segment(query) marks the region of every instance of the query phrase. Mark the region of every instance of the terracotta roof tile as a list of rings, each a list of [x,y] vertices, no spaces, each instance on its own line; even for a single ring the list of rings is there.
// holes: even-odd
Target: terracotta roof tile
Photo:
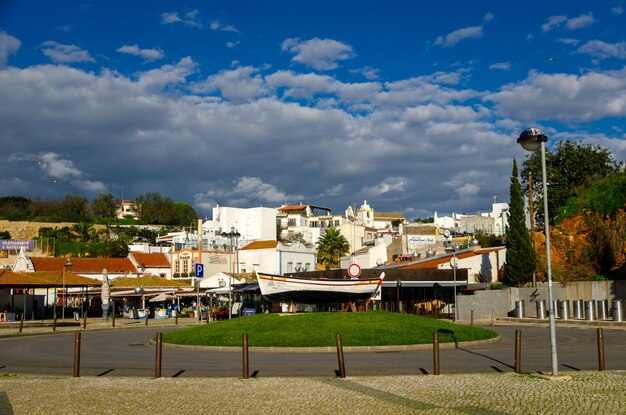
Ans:
[[[139,264],[144,264],[148,268],[170,268],[170,263],[166,255],[162,253],[151,253],[131,252],[130,254],[135,260]]]
[[[71,258],[72,266],[70,269],[76,273],[101,273],[103,269],[107,269],[107,271],[115,273],[126,272],[137,272],[136,268],[128,258]],[[65,263],[67,262],[67,258],[49,257],[30,257],[34,267],[35,271],[62,271]]]
[[[278,246],[278,242],[274,240],[266,240],[264,241],[258,241],[252,242],[244,247],[239,249],[242,250],[265,249],[277,248],[276,247]]]
[[[102,285],[101,281],[94,279],[85,277],[66,271],[64,277],[62,272],[56,272],[50,271],[46,272],[20,273],[9,270],[0,270],[0,287],[41,287],[39,288],[55,287],[59,288],[64,286],[69,287],[97,286]]]

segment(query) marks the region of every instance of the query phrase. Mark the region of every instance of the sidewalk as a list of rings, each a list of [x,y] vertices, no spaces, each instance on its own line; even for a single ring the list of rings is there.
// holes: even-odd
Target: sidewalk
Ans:
[[[159,379],[100,377],[79,378],[61,377],[0,376],[0,413],[20,415],[41,414],[128,414],[175,412],[181,414],[281,414],[289,413],[322,414],[537,414],[617,414],[626,412],[626,371],[600,372],[571,372],[572,380],[558,381],[547,381],[531,375],[517,375],[512,373],[490,374],[440,375],[330,378],[264,378],[245,380],[230,378],[163,378]]]

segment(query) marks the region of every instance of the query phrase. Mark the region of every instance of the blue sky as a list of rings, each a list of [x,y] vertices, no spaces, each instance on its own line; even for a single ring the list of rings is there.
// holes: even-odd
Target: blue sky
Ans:
[[[626,3],[622,1],[489,2],[319,1],[308,3],[288,1],[199,1],[179,2],[153,1],[61,2],[0,0],[0,139],[3,149],[0,166],[0,194],[57,199],[72,191],[91,199],[104,192],[129,198],[152,191],[193,205],[204,217],[215,204],[241,207],[307,203],[327,206],[338,212],[365,199],[377,211],[401,211],[408,219],[441,213],[487,211],[494,197],[507,201],[513,157],[520,161],[527,156],[515,141],[522,130],[533,125],[543,129],[552,141],[573,139],[610,148],[618,162],[626,159]]]

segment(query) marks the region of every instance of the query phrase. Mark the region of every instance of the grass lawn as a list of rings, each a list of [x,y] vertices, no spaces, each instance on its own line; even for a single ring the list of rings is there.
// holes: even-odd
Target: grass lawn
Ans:
[[[169,343],[191,345],[224,346],[241,346],[243,333],[249,334],[249,347],[306,347],[335,346],[335,333],[341,333],[344,346],[366,346],[422,344],[432,343],[432,333],[439,330],[441,343],[447,342],[489,339],[498,336],[495,332],[477,327],[456,324],[446,321],[407,314],[401,314],[383,311],[370,311],[354,313],[331,312],[319,313],[307,313],[291,315],[263,314],[226,320],[186,329],[164,333],[162,341]]]

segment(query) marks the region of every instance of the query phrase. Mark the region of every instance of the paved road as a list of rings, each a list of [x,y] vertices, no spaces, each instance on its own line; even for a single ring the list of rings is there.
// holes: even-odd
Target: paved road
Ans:
[[[147,328],[100,331],[87,331],[82,334],[81,376],[154,376],[155,348],[149,341],[156,332],[175,329],[171,327],[159,328]],[[58,375],[71,375],[73,363],[74,333],[62,333],[52,335],[0,338],[0,374],[8,373]],[[498,343],[441,350],[441,373],[480,373],[511,372],[514,364],[514,327],[489,326],[502,336]],[[162,373],[163,377],[242,377],[242,352],[219,352],[164,348]],[[390,375],[415,375],[432,373],[433,362],[431,350],[395,352],[357,352],[345,353],[346,370],[349,376]],[[312,376],[332,376],[337,368],[336,353],[265,353],[250,351],[250,369],[257,377]],[[557,332],[560,371],[597,370],[597,341],[595,329],[558,328]],[[523,327],[522,369],[529,372],[550,371],[549,337],[547,328]],[[626,369],[626,331],[604,330],[606,370]]]

